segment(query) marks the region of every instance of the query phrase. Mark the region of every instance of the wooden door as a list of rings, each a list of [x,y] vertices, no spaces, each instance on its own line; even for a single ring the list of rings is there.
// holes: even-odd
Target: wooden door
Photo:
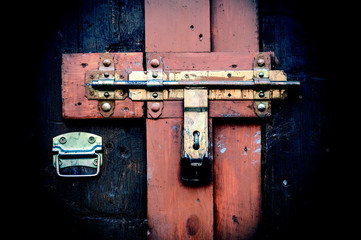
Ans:
[[[179,158],[182,124],[182,107],[177,109],[180,113],[173,115],[162,114],[159,120],[147,119],[147,143],[148,217],[151,239],[222,239],[250,239],[256,234],[261,215],[261,128],[256,118],[252,122],[241,120],[228,122],[234,117],[252,115],[252,109],[237,109],[232,101],[215,102],[209,101],[211,137],[212,135],[214,176],[210,185],[199,187],[186,187],[180,180],[180,169]],[[243,1],[180,1],[176,3],[168,1],[147,1],[145,5],[145,30],[146,52],[155,52],[162,57],[165,70],[242,70],[251,69],[254,57],[258,50],[258,26],[255,2]],[[223,108],[231,108],[228,121],[216,120],[225,115]],[[174,106],[175,102],[165,103],[164,108]],[[231,24],[236,21],[240,24]]]
[[[41,198],[27,204],[39,207],[32,210],[32,214],[38,213],[37,209],[42,209],[41,223],[61,238],[73,236],[82,239],[129,239],[162,238],[162,233],[178,238],[202,238],[229,239],[233,236],[246,239],[260,237],[275,239],[288,238],[295,236],[289,229],[300,229],[298,217],[308,218],[310,210],[312,184],[308,177],[310,165],[315,175],[320,168],[318,164],[326,153],[319,143],[321,129],[328,128],[322,121],[314,121],[314,117],[324,118],[325,110],[313,103],[323,98],[324,94],[321,90],[324,82],[311,79],[310,88],[304,87],[303,94],[291,99],[291,103],[275,104],[276,114],[267,122],[260,122],[247,102],[243,105],[233,101],[226,101],[233,106],[224,110],[222,102],[209,103],[210,121],[213,150],[213,179],[210,185],[198,188],[186,187],[177,179],[177,166],[182,116],[182,107],[175,102],[168,106],[169,113],[156,120],[148,118],[145,113],[146,106],[128,101],[119,105],[114,119],[77,119],[82,112],[75,109],[87,108],[81,97],[72,103],[73,116],[62,113],[62,54],[81,53],[72,55],[74,59],[81,56],[88,57],[95,53],[111,52],[119,58],[126,58],[124,52],[133,52],[138,59],[131,64],[132,69],[144,70],[150,53],[161,54],[166,61],[168,69],[251,69],[254,53],[261,51],[274,51],[289,74],[299,79],[310,76],[310,70],[303,65],[317,66],[317,61],[310,60],[300,49],[306,49],[310,42],[293,27],[306,31],[299,23],[300,19],[295,6],[260,1],[260,6],[253,1],[184,1],[178,6],[176,2],[171,6],[164,1],[87,1],[74,4],[64,5],[53,16],[50,12],[42,13],[53,21],[53,28],[47,32],[43,30],[34,30],[42,38],[34,46],[44,50],[30,66],[31,70],[38,69],[32,78],[37,85],[27,82],[29,91],[37,93],[28,111],[31,118],[29,141],[41,160],[40,169]],[[50,140],[53,136],[70,131],[88,131],[104,136],[105,161],[100,178],[94,179],[59,179],[51,165]],[[76,67],[81,71],[91,68],[96,61],[83,61]],[[44,22],[39,13],[34,25],[39,26]],[[261,210],[261,198],[265,199],[262,210],[262,228],[260,228]],[[263,155],[263,186],[261,175],[261,151]],[[290,106],[295,103],[301,108],[300,112]],[[160,189],[166,189],[170,194],[159,194]],[[38,234],[42,230],[31,228]],[[167,21],[162,20],[161,15],[166,16]],[[313,141],[311,145],[306,144],[309,139]],[[289,151],[291,145],[296,147]],[[51,238],[56,236],[44,234]]]

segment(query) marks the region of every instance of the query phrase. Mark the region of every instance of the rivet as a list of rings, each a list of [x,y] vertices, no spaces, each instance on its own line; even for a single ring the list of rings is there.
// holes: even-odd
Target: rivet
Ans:
[[[111,106],[110,103],[106,102],[104,103],[103,103],[101,107],[104,112],[107,112],[111,110]]]
[[[261,67],[265,65],[265,60],[261,58],[262,59],[258,59],[257,63],[259,67],[260,66]]]
[[[106,67],[109,67],[111,64],[111,60],[110,59],[106,59],[103,61],[103,65]]]
[[[264,73],[263,72],[259,72],[258,76],[261,78],[263,78],[264,77]]]
[[[152,94],[153,98],[157,98],[158,97],[158,93],[155,92]]]
[[[259,97],[263,98],[265,95],[266,94],[262,91],[259,92]]]
[[[104,97],[109,97],[110,96],[109,92],[105,92],[104,95]]]
[[[65,137],[61,137],[59,140],[59,141],[61,144],[65,144],[67,141]]]
[[[96,139],[92,136],[91,135],[88,139],[88,142],[92,144],[95,143]]]
[[[150,65],[154,68],[157,68],[160,64],[159,60],[157,59],[153,59],[150,61]]]
[[[158,76],[157,72],[153,72],[152,75],[153,78],[157,78]]]
[[[258,110],[262,112],[266,110],[266,105],[262,103],[259,103],[257,107]]]
[[[150,109],[154,112],[158,112],[160,109],[160,104],[158,103],[153,103],[150,108],[152,108]]]
[[[189,78],[189,74],[185,74],[184,76],[185,78]]]
[[[107,72],[105,72],[104,75],[104,77],[107,77],[105,78],[109,77],[109,73]]]
[[[231,72],[230,74],[229,72],[227,75],[228,78],[231,78],[232,76]]]
[[[96,159],[93,161],[93,165],[97,166],[98,164],[98,159]]]

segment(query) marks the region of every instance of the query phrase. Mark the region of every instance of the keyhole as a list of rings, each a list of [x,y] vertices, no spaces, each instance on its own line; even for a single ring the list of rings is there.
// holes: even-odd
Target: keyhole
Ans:
[[[200,148],[199,141],[199,135],[200,135],[199,131],[194,131],[193,133],[194,141],[193,148],[194,150],[198,150]]]

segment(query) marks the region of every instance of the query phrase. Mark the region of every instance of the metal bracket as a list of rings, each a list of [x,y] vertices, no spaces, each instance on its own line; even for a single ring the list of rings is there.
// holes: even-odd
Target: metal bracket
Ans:
[[[193,159],[203,159],[204,157],[208,157],[209,146],[208,129],[208,90],[205,88],[184,88],[184,126],[183,157]],[[192,163],[190,164],[196,166],[201,163],[196,162]]]
[[[53,138],[53,164],[56,169],[58,175],[62,177],[86,177],[97,176],[100,171],[100,167],[102,164],[102,153],[99,152],[102,150],[102,138],[94,134],[83,132],[72,132],[60,135]],[[73,167],[85,167],[95,169],[92,174],[64,174],[61,170],[65,168],[71,168]]]
[[[122,100],[126,98],[126,93],[121,89],[109,89],[105,86],[107,86],[115,81],[126,80],[128,79],[128,75],[125,71],[119,70],[115,70],[115,64],[114,57],[110,52],[106,52],[101,55],[98,64],[98,70],[88,70],[85,74],[85,96],[90,100],[99,100],[98,107],[101,115],[106,118],[110,117],[113,113],[115,104],[114,100]],[[98,88],[94,89],[91,83],[96,83],[98,84]]]

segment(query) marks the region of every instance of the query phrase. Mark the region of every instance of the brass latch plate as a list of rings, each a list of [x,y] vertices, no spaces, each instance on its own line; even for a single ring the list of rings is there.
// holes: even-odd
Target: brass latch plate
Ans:
[[[57,174],[62,177],[86,177],[97,176],[100,171],[100,167],[102,164],[102,153],[99,152],[102,150],[102,137],[91,133],[81,132],[72,132],[68,133],[62,134],[53,138],[53,164],[56,169]],[[94,169],[93,173],[88,174],[64,174],[61,170],[66,168],[70,168],[72,167],[85,167],[89,168]]]

